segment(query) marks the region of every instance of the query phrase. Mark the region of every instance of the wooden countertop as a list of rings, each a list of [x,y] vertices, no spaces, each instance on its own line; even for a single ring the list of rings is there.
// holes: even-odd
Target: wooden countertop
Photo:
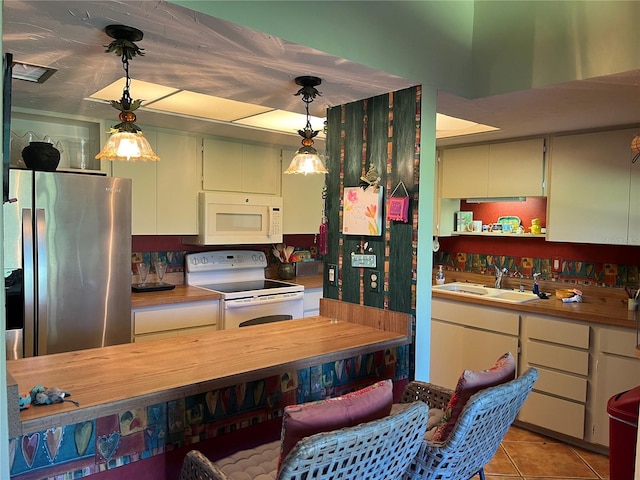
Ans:
[[[79,408],[68,402],[40,407],[33,407],[20,413],[22,434],[40,431],[57,426],[89,420],[155,402],[161,402],[232,385],[253,379],[262,378],[290,369],[297,369],[406,344],[410,341],[406,335],[327,317],[317,316],[250,327],[134,344],[119,345],[101,348],[7,361],[7,370],[17,383],[21,392],[26,392],[37,384],[69,390],[72,399],[81,403]]]
[[[510,304],[488,300],[481,297],[466,297],[435,290],[431,292],[433,298],[450,300],[517,311],[527,313],[546,315],[579,321],[595,323],[612,326],[617,326],[636,329],[636,321],[640,321],[640,315],[638,311],[629,311],[625,302],[608,302],[599,297],[583,296],[583,303],[564,303],[553,296],[546,300],[534,300],[519,304]]]
[[[222,295],[200,288],[187,285],[176,285],[176,289],[162,291],[138,293],[132,291],[131,302],[132,308],[137,308],[162,305],[165,305],[221,299]]]

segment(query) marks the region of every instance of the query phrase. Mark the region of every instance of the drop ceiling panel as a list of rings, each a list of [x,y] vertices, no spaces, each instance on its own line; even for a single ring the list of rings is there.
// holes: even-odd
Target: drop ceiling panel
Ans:
[[[230,122],[241,118],[266,112],[272,109],[270,108],[221,98],[188,91],[181,91],[175,94],[152,103],[146,103],[144,108],[190,116]]]
[[[143,105],[145,106],[149,103],[156,100],[180,91],[178,89],[148,82],[132,79],[130,86],[130,94],[133,99],[144,99]],[[108,85],[91,95],[90,98],[109,101],[114,100],[119,100],[122,96],[122,92],[125,85],[125,76]]]
[[[274,110],[268,112],[238,120],[233,123],[285,132],[295,133],[304,128],[306,124],[306,115],[280,110]],[[324,118],[314,116],[310,116],[310,121],[313,129],[321,131],[317,137],[324,137],[323,129],[324,127]]]

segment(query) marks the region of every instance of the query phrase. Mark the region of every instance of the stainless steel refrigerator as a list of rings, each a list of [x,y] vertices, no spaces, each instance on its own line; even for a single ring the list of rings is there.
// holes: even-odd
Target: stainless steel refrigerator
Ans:
[[[15,332],[7,336],[18,355],[35,356],[131,342],[131,180],[97,175],[56,172],[38,172],[10,169],[10,202],[4,205],[4,243],[5,291],[8,291],[7,277],[22,288],[13,287],[14,298],[7,312],[7,324],[11,323]],[[21,302],[22,309],[16,307]]]

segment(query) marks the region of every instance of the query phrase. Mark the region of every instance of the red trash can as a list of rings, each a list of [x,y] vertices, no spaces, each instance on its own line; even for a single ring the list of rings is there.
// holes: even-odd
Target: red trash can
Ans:
[[[609,431],[609,450],[610,480],[633,480],[634,474],[638,420],[640,401],[640,386],[630,390],[616,394],[609,399],[607,406],[607,412],[610,418]]]

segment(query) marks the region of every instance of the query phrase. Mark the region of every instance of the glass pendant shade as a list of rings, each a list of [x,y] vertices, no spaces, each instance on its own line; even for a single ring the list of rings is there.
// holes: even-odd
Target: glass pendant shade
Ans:
[[[117,132],[111,135],[101,152],[95,158],[100,160],[119,161],[160,161],[159,157],[154,153],[149,143],[140,130],[138,133],[122,132]]]
[[[328,172],[315,148],[308,146],[302,146],[296,153],[289,166],[284,173],[287,174],[301,174],[318,173],[327,174]]]

